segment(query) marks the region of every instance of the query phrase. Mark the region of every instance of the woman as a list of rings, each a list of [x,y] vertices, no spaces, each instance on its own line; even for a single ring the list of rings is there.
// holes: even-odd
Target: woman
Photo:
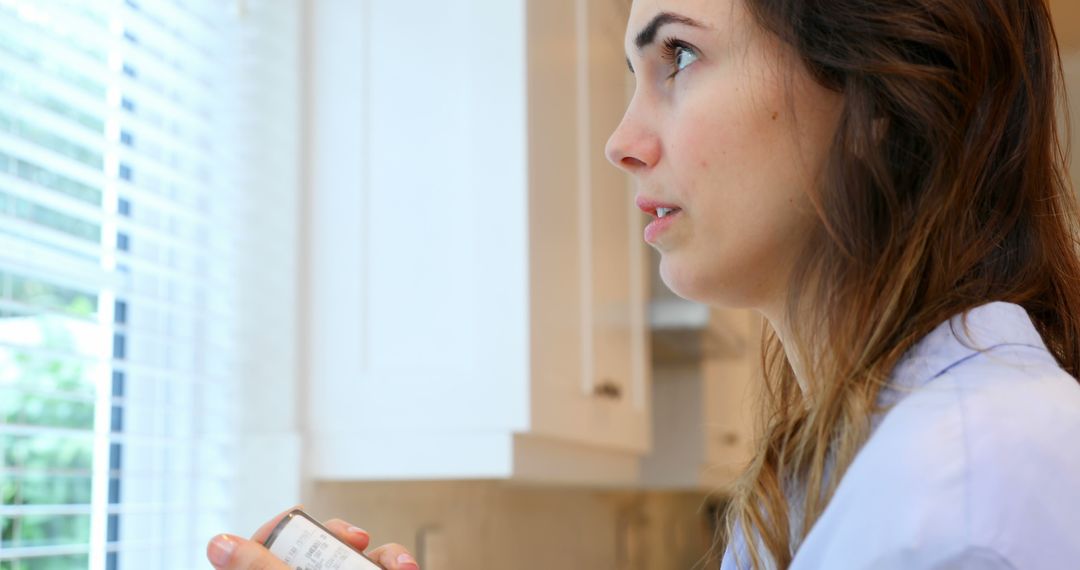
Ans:
[[[646,230],[646,240],[662,253],[661,277],[681,297],[719,306],[757,308],[770,323],[764,341],[765,386],[757,454],[737,484],[725,520],[729,541],[721,562],[723,568],[1073,568],[1080,559],[1080,539],[1066,534],[1080,527],[1080,388],[1080,222],[1055,124],[1061,86],[1056,43],[1045,0],[634,0],[625,47],[637,89],[622,122],[608,143],[607,156],[638,181],[638,204],[657,219]],[[232,537],[233,556],[217,568],[274,568],[256,544]],[[401,545],[386,545],[372,552],[389,569],[416,567]],[[336,520],[330,527],[362,549],[367,536]],[[211,560],[222,553],[218,538],[210,547]]]

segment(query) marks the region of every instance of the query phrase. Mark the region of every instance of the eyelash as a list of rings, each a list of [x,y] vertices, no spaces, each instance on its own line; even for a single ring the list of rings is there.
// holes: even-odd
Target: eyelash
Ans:
[[[692,47],[681,40],[673,37],[669,37],[663,41],[661,55],[662,59],[670,65],[677,68],[668,77],[673,77],[680,71],[677,67],[678,63],[677,58],[680,50],[686,50],[696,55],[696,50]]]

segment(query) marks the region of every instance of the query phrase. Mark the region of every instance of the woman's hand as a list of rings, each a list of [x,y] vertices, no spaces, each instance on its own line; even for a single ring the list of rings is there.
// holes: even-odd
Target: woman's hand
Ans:
[[[250,539],[227,534],[221,534],[214,537],[207,546],[207,557],[217,570],[288,570],[287,566],[272,554],[262,545],[279,521],[294,508],[289,508],[260,527]],[[418,570],[418,566],[414,559],[402,545],[394,543],[387,543],[364,554],[389,570]],[[333,519],[323,523],[333,534],[358,550],[364,551],[370,543],[370,537],[368,533],[339,519]]]

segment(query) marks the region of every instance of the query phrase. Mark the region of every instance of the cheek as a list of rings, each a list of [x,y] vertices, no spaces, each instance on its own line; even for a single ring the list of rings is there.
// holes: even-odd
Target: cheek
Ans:
[[[688,100],[672,122],[675,127],[668,134],[668,156],[681,174],[693,174],[693,179],[703,175],[709,175],[713,169],[723,169],[731,153],[739,151],[740,134],[748,130],[745,125],[746,118],[734,108],[733,102],[724,97],[713,97],[706,100]]]
[[[667,151],[677,177],[685,188],[703,181],[719,181],[726,187],[790,186],[786,184],[770,184],[767,179],[784,175],[789,167],[795,141],[791,127],[786,120],[786,114],[781,112],[783,101],[775,92],[776,86],[760,81],[756,84],[733,86],[727,81],[717,80],[701,84],[681,102],[672,122],[673,128],[668,134]]]
[[[731,307],[757,307],[766,303],[784,287],[785,279],[809,225],[794,207],[769,209],[758,203],[747,207],[737,205],[706,211],[696,211],[692,232],[682,245],[663,252],[660,265],[660,275],[664,283],[675,293],[684,298],[712,305]]]
[[[711,102],[686,109],[680,118],[681,130],[672,133],[669,157],[677,177],[678,194],[691,213],[688,236],[682,246],[664,253],[659,274],[670,289],[684,298],[726,306],[757,306],[764,302],[780,288],[803,233],[809,229],[807,203],[802,179],[792,167],[791,153],[794,141],[781,112],[751,101],[714,97]]]

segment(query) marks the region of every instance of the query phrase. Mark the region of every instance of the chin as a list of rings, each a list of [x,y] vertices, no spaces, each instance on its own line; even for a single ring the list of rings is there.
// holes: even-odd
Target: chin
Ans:
[[[659,272],[661,279],[668,289],[680,297],[687,300],[706,304],[708,295],[705,293],[708,288],[703,285],[699,276],[679,262],[672,253],[663,253],[659,266]]]
[[[673,293],[686,300],[721,308],[751,308],[756,306],[753,295],[748,284],[753,279],[747,279],[751,273],[747,272],[716,270],[705,272],[700,270],[701,263],[689,265],[668,252],[660,256],[659,273],[662,281]]]

